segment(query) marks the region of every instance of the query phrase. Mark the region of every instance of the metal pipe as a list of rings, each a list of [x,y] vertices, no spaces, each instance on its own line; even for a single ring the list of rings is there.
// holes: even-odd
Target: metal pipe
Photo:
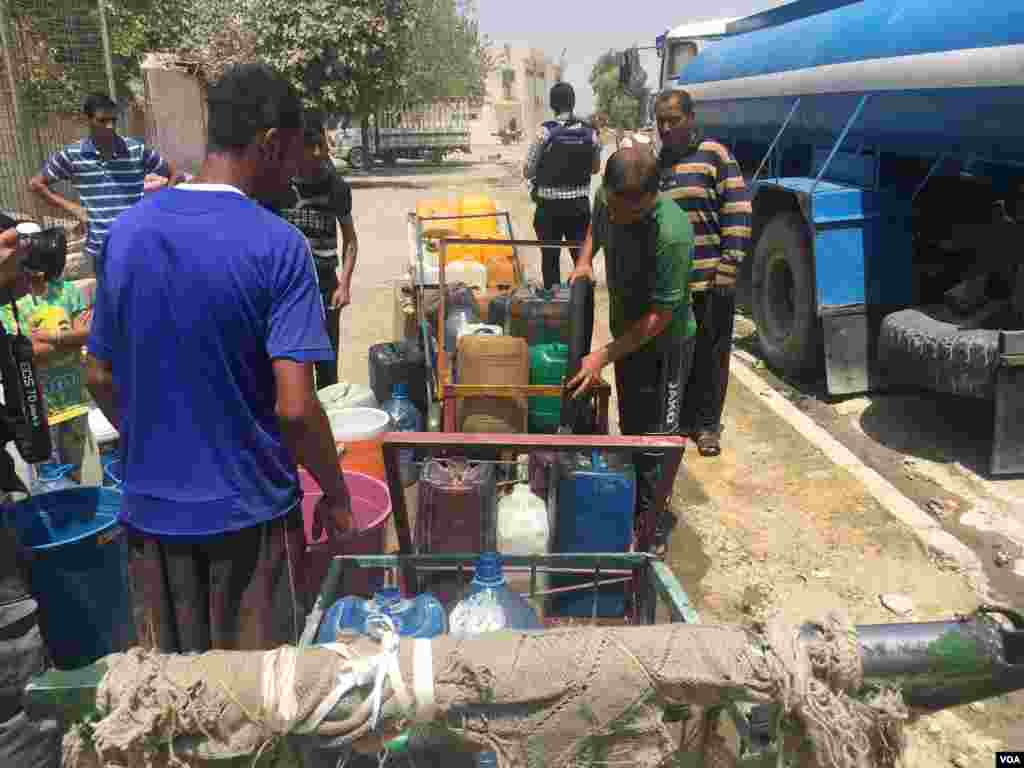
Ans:
[[[785,131],[796,112],[801,102],[801,98],[799,96],[794,103],[789,113],[783,123],[778,133],[770,146],[751,180],[751,184],[756,182],[767,161],[768,161]]]
[[[870,94],[864,94],[859,101],[856,108],[844,127],[825,162],[816,177],[809,193],[809,197],[813,198],[816,188],[842,145],[845,141],[849,132],[858,119],[862,112],[870,97]]]

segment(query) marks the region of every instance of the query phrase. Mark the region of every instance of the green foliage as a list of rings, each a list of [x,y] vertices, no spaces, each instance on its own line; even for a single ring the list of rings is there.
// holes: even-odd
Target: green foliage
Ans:
[[[415,36],[407,67],[408,76],[403,93],[405,102],[424,103],[447,99],[465,99],[478,100],[483,98],[486,78],[493,66],[485,38],[480,35],[475,6],[471,0],[418,0],[416,4]]]
[[[406,54],[412,47],[416,16],[415,0],[348,0],[344,5],[332,0],[299,0],[292,2],[277,0],[251,0],[249,18],[264,59],[290,77],[303,94],[307,103],[330,112],[368,114],[376,105],[392,103],[399,98],[409,79],[405,70]]]
[[[388,107],[446,99],[481,99],[491,64],[486,42],[480,34],[473,0],[230,0],[106,0],[108,26],[119,96],[138,89],[139,67],[146,51],[171,51],[194,63],[205,78],[214,79],[231,63],[259,58],[286,73],[301,91],[307,104],[332,113],[367,115]],[[67,28],[66,19],[75,16],[59,4],[49,11],[55,18],[45,25],[37,23],[41,0],[10,0],[12,17],[35,32],[30,75],[25,87],[27,100],[39,110],[78,111],[84,91],[106,88],[96,0],[79,0],[81,17],[68,23],[91,32],[64,37],[89,57],[92,66],[59,66],[62,43],[51,30]],[[65,59],[80,63],[84,57],[70,50]]]
[[[609,51],[600,56],[592,69],[589,81],[594,94],[596,111],[606,117],[610,128],[617,129],[634,130],[642,125],[644,118],[643,112],[649,97],[649,89],[641,85],[647,81],[645,71],[639,79],[638,96],[631,95],[624,90],[619,81],[618,59],[614,51]]]

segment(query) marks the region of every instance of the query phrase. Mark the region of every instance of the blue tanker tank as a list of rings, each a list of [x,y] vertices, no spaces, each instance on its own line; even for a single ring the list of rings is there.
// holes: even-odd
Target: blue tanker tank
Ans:
[[[692,95],[703,135],[726,143],[739,161],[753,190],[753,245],[741,275],[740,293],[752,309],[764,358],[773,367],[795,376],[824,369],[829,394],[847,395],[885,387],[915,388],[995,401],[991,474],[1024,473],[1024,433],[1018,422],[1024,406],[1024,258],[1007,256],[1024,237],[1024,6],[1019,0],[803,0],[731,23],[724,39],[705,45],[672,81]],[[981,301],[1007,300],[1014,311],[991,312],[981,321],[950,299],[949,290],[974,274],[989,275]]]

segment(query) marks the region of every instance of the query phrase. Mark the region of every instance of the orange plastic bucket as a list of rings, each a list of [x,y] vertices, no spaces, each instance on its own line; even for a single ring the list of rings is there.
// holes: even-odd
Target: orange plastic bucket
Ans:
[[[371,408],[351,408],[332,411],[328,416],[334,438],[338,446],[341,469],[346,472],[362,473],[386,482],[386,473],[380,436],[390,429],[390,418],[386,412]]]

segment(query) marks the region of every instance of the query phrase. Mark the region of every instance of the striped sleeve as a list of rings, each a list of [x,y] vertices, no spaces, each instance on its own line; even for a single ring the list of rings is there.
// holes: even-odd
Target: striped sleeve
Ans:
[[[74,174],[74,168],[66,150],[61,150],[52,154],[43,165],[42,174],[45,177],[55,181],[67,181],[71,180]]]
[[[738,164],[725,147],[718,147],[718,180],[716,188],[720,203],[719,220],[721,231],[721,260],[718,266],[715,282],[719,285],[730,286],[735,284],[738,267],[749,250],[752,233],[752,207],[749,192]]]

